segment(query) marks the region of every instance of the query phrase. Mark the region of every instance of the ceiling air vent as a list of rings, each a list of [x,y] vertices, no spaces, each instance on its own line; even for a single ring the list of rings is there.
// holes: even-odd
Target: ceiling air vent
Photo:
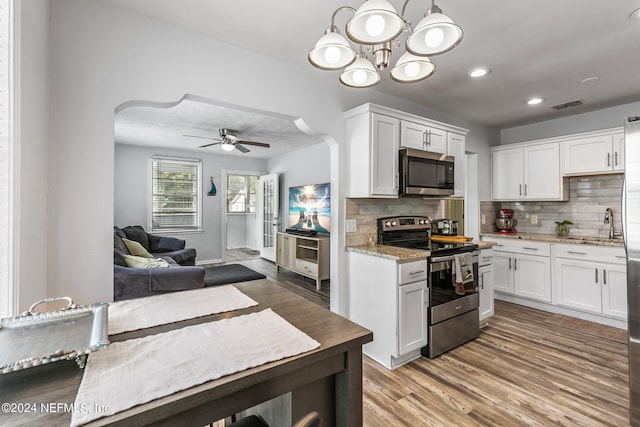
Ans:
[[[583,104],[582,99],[577,99],[579,100],[575,100],[564,103],[558,104],[551,106],[552,109],[559,110],[567,108],[572,107],[578,106]]]

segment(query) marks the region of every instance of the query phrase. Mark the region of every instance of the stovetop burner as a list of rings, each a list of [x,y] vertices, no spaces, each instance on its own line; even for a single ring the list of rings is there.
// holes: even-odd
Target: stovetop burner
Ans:
[[[378,243],[385,245],[395,246],[413,249],[430,251],[434,255],[441,256],[473,251],[478,249],[478,245],[473,243],[460,243],[436,241],[431,241],[431,226],[429,217],[415,216],[397,216],[397,217],[378,218]]]

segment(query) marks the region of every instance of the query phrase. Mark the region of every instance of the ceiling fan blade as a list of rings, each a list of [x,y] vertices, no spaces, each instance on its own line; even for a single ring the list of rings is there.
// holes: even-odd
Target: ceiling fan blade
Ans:
[[[246,145],[250,145],[267,148],[270,148],[270,144],[266,143],[257,142],[247,141],[242,141],[238,140],[237,143],[241,143]]]
[[[209,137],[205,136],[193,135],[184,134],[181,136],[188,137],[198,138],[205,139],[214,140],[219,141],[221,139],[217,138]]]
[[[251,151],[250,150],[243,146],[238,143],[236,143],[234,147],[243,153],[247,153]]]
[[[199,146],[198,148],[202,148],[211,146],[220,144],[222,142],[216,142],[212,143]]]

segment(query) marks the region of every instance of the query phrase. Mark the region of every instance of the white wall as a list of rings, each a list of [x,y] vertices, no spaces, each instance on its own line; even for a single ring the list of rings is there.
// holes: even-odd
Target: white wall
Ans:
[[[312,129],[327,136],[330,146],[332,198],[340,202],[333,205],[332,229],[341,231],[332,234],[332,290],[331,306],[333,311],[344,312],[347,306],[348,289],[339,283],[345,283],[343,216],[339,214],[345,197],[339,181],[344,174],[344,111],[365,102],[373,102],[469,128],[477,134],[468,138],[468,149],[477,151],[489,146],[491,130],[470,124],[465,120],[371,90],[357,90],[344,87],[337,82],[335,73],[326,73],[309,66],[297,67],[259,55],[123,10],[90,0],[57,0],[51,3],[50,62],[50,106],[49,153],[35,154],[48,162],[50,203],[48,213],[48,295],[72,295],[80,303],[112,299],[112,241],[113,211],[108,204],[114,193],[114,164],[113,119],[115,107],[130,100],[177,101],[187,92],[229,103],[300,117]],[[225,58],[225,64],[234,63],[234,67],[221,66],[220,58]],[[46,203],[40,200],[35,208],[46,209]],[[29,262],[30,268],[46,270]]]
[[[197,159],[202,160],[203,186],[203,232],[193,233],[174,233],[170,235],[186,240],[188,246],[196,248],[197,254],[196,262],[222,260],[222,228],[221,207],[224,196],[221,192],[222,188],[222,169],[267,171],[267,160],[250,158],[239,155],[219,155],[183,150],[172,150],[121,144],[115,144],[114,167],[114,225],[121,227],[129,225],[141,225],[147,229],[148,173],[148,158],[155,155]],[[227,242],[227,247],[245,247],[246,231],[241,229],[240,242]],[[213,176],[219,192],[216,196],[205,196],[211,186],[209,176]],[[246,217],[242,215],[241,224],[242,228],[246,228]]]
[[[19,284],[16,297],[17,313],[23,311],[33,303],[48,296],[47,287],[47,214],[49,210],[48,172],[49,84],[49,2],[41,0],[15,2],[18,16],[16,24],[19,33],[16,50],[18,53],[15,64],[16,70],[16,131],[14,136],[16,141],[16,166],[15,195],[16,205],[14,209],[16,217],[14,259],[14,280]]]
[[[640,116],[640,102],[636,102],[585,113],[569,116],[501,130],[500,135],[500,143],[501,145],[570,134],[624,126],[624,119],[629,116]]]

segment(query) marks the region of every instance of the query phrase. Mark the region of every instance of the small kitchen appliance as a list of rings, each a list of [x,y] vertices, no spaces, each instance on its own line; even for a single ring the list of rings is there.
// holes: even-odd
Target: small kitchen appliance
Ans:
[[[496,225],[500,234],[512,234],[516,233],[515,227],[518,221],[513,218],[514,214],[514,211],[510,209],[501,209],[498,213],[498,217],[496,220]]]
[[[429,295],[427,309],[428,345],[420,350],[422,355],[433,358],[479,336],[479,305],[478,266],[479,252],[477,244],[457,241],[436,241],[431,239],[431,222],[428,217],[412,216],[378,218],[378,244],[394,246],[431,252],[427,259]],[[464,258],[468,260],[467,266],[471,273],[469,282],[461,289],[457,289],[455,277],[456,268],[454,263]]]
[[[432,235],[454,236],[458,236],[458,221],[449,219],[436,219],[431,221],[432,231],[431,229]]]

